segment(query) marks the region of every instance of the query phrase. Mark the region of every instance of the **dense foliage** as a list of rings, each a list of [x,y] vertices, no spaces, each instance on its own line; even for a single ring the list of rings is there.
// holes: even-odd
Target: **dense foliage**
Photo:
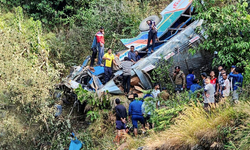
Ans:
[[[67,24],[73,19],[77,17],[77,14],[85,9],[89,9],[89,4],[93,1],[85,0],[80,0],[76,1],[70,0],[59,0],[55,1],[43,0],[44,1],[38,0],[29,1],[17,0],[8,1],[4,0],[1,0],[0,2],[4,7],[5,5],[4,9],[8,10],[18,6],[22,7],[24,10],[26,12],[32,17],[36,20],[40,20],[45,24],[50,26],[54,26],[62,24]]]
[[[51,38],[51,34],[43,35],[41,23],[42,22],[31,19],[24,19],[22,9],[21,7],[16,8],[14,13],[8,13],[0,16],[0,29],[1,35],[0,39],[1,43],[0,48],[1,57],[0,64],[0,109],[1,115],[0,122],[0,142],[1,149],[24,149],[28,147],[32,149],[39,148],[49,145],[56,149],[63,148],[62,142],[63,144],[66,139],[61,139],[60,136],[54,137],[56,133],[61,133],[61,136],[64,136],[64,132],[67,134],[71,124],[65,120],[59,120],[55,121],[54,112],[55,114],[54,102],[51,96],[54,83],[59,80],[59,71],[51,67],[48,54],[50,50],[47,41]],[[56,64],[57,69],[63,68],[62,64]],[[50,145],[46,143],[50,141]]]
[[[95,0],[97,1],[89,0],[80,0],[76,1],[72,0],[61,0],[53,1],[47,0],[23,1],[19,0],[9,1],[1,0],[1,5],[8,10],[17,6],[21,6],[26,11],[28,16],[30,16],[35,20],[40,20],[45,28],[49,31],[55,31],[56,37],[50,41],[50,59],[55,63],[59,62],[64,64],[67,67],[81,64],[86,56],[91,54],[91,49],[90,49],[94,36],[102,25],[105,29],[105,48],[111,47],[115,51],[126,49],[120,41],[121,38],[131,38],[139,33],[139,25],[142,19],[150,15],[158,13],[154,9],[155,5],[151,5],[147,0],[142,2],[135,0],[130,1],[126,0]]]
[[[250,24],[250,16],[247,11],[248,4],[245,0],[241,1],[242,0],[234,1],[229,0],[219,1],[214,0],[210,1],[207,1],[203,4],[196,0],[194,4],[197,12],[196,19],[205,19],[204,29],[206,30],[204,34],[208,36],[206,40],[201,45],[199,48],[200,49],[210,50],[211,52],[218,51],[218,58],[215,58],[214,63],[215,65],[222,64],[229,68],[233,64],[239,67],[243,67],[247,65],[250,58],[250,52],[249,54],[250,44],[249,26]]]

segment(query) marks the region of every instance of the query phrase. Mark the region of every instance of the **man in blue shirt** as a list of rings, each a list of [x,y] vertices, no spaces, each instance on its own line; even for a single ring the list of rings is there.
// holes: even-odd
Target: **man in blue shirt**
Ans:
[[[134,46],[132,46],[131,45],[130,50],[128,53],[128,57],[132,62],[136,62],[136,55],[134,51]]]
[[[239,94],[240,91],[243,83],[243,77],[240,73],[239,74],[240,70],[239,68],[234,68],[236,69],[232,69],[230,75],[229,73],[229,77],[233,77],[233,99],[235,102],[236,103],[238,102]]]
[[[136,62],[140,60],[141,58],[139,55],[138,51],[135,51],[136,57]]]
[[[192,96],[193,94],[195,98],[196,97],[199,97],[200,93],[195,94],[195,95],[194,94],[195,90],[196,91],[200,89],[202,89],[202,87],[197,83],[199,83],[199,79],[194,79],[193,83],[190,88],[189,94],[189,98],[191,98],[191,94]]]
[[[134,94],[134,100],[130,103],[129,108],[129,118],[133,119],[132,120],[132,122],[134,129],[134,134],[136,137],[138,132],[137,130],[138,126],[137,124],[138,120],[143,126],[144,131],[145,129],[145,123],[144,118],[142,112],[142,108],[141,110],[143,102],[135,99],[139,97],[138,96],[137,94]]]
[[[191,85],[192,85],[195,78],[194,72],[193,69],[189,69],[189,73],[186,78],[187,86],[187,90],[190,90]]]
[[[196,90],[198,90],[202,88],[199,84],[198,85],[199,81],[198,79],[194,79],[193,84],[192,84],[190,89],[193,94]]]

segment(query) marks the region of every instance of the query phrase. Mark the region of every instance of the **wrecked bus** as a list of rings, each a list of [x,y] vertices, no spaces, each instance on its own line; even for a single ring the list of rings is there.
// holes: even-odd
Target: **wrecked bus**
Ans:
[[[131,77],[131,86],[138,86],[143,89],[152,89],[152,85],[150,76],[148,73],[156,67],[157,61],[158,63],[162,57],[166,60],[173,58],[173,65],[181,66],[182,69],[186,74],[188,69],[192,67],[194,70],[200,68],[205,65],[206,56],[208,56],[202,52],[198,52],[194,55],[192,55],[188,52],[190,48],[194,48],[201,42],[206,39],[205,37],[195,32],[197,28],[201,27],[203,20],[192,21],[192,15],[193,9],[191,5],[192,0],[174,0],[171,4],[166,7],[161,13],[162,19],[157,25],[158,31],[158,35],[160,42],[156,43],[155,52],[151,54],[146,53],[147,33],[149,32],[145,31],[141,32],[136,38],[130,39],[123,39],[121,40],[126,47],[135,46],[135,50],[138,51],[140,56],[142,57],[141,60],[132,66]],[[71,92],[80,85],[85,89],[89,91],[95,91],[100,97],[103,92],[107,91],[112,94],[123,94],[122,79],[121,77],[123,72],[120,70],[114,73],[114,77],[110,81],[103,85],[104,67],[99,66],[93,67],[89,67],[87,64],[91,57],[87,57],[82,66],[73,66],[69,75],[57,86],[61,89],[66,90]],[[127,54],[128,50],[124,50],[120,57],[121,61]],[[196,62],[195,64],[190,62]]]

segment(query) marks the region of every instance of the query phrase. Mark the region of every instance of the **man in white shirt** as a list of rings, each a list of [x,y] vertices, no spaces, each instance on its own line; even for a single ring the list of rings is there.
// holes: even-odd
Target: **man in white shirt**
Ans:
[[[230,81],[229,81],[226,73],[225,73],[223,74],[222,74],[224,81],[224,85],[222,87],[223,91],[222,92],[222,96],[223,98],[227,98],[229,96],[230,92]]]
[[[157,97],[160,92],[159,88],[160,88],[159,84],[157,82],[154,86],[154,88],[152,92],[153,97],[156,98],[157,98]],[[160,105],[160,101],[158,101],[156,107],[157,105],[157,109]]]
[[[207,77],[205,81],[206,84],[204,90],[205,91],[204,98],[204,105],[205,109],[209,109],[207,108],[212,106],[210,105],[214,105],[215,101],[214,96],[215,90],[214,86],[210,83],[210,77]]]

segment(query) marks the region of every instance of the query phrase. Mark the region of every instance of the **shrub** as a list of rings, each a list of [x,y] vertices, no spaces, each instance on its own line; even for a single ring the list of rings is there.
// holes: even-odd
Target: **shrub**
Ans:
[[[67,135],[69,129],[71,128],[69,120],[55,120],[54,115],[55,111],[53,107],[54,101],[51,96],[53,89],[53,84],[58,81],[60,72],[55,70],[51,65],[49,59],[49,47],[47,41],[52,35],[51,34],[47,35],[43,34],[40,20],[35,22],[32,18],[28,19],[23,18],[22,8],[16,8],[14,13],[1,14],[0,19],[0,42],[1,40],[0,49],[1,56],[0,65],[0,101],[1,105],[0,108],[4,115],[4,116],[0,118],[1,124],[0,132],[2,133],[0,147],[4,149],[32,149],[41,148],[49,145],[55,149],[64,148],[66,140],[64,136]],[[56,64],[56,67],[60,69],[64,66],[60,64]]]

